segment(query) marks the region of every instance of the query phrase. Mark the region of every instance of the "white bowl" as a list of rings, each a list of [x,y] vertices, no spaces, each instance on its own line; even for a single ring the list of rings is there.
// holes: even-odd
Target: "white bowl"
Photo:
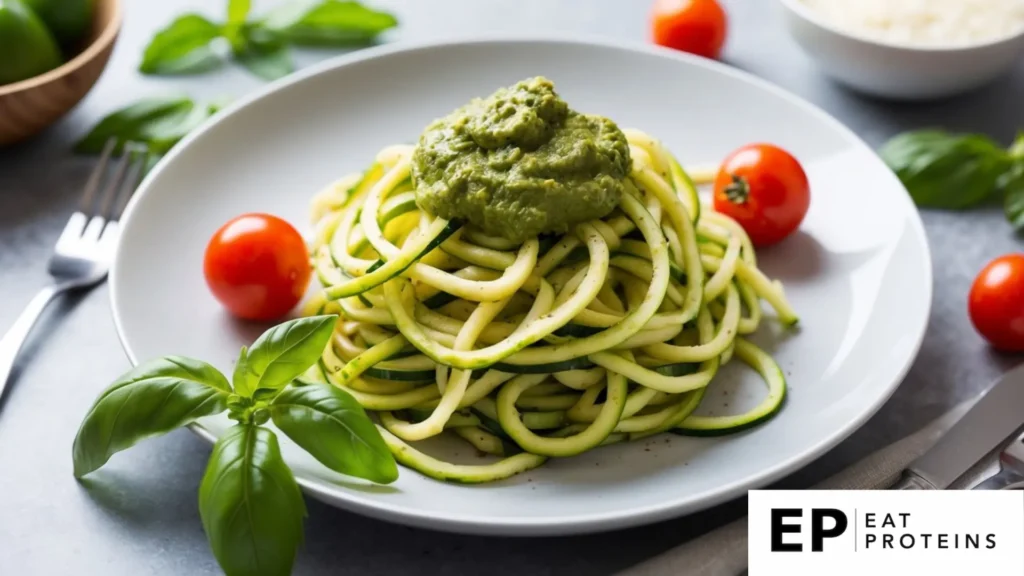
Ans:
[[[982,86],[1007,72],[1024,55],[1024,29],[1015,35],[983,43],[941,47],[888,43],[839,28],[799,0],[779,0],[788,30],[797,42],[819,65],[825,73],[851,88],[875,96],[903,100],[924,100],[950,96]]]

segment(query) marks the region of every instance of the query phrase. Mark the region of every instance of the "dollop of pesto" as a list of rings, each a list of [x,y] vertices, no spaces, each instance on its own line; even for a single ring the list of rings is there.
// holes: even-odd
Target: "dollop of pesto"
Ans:
[[[626,137],[613,121],[600,116],[575,112],[555,91],[552,81],[538,76],[498,90],[486,98],[474,100],[426,127],[413,153],[412,172],[418,206],[437,217],[466,220],[488,234],[520,241],[548,232],[566,233],[576,223],[606,216],[618,205],[631,163]]]

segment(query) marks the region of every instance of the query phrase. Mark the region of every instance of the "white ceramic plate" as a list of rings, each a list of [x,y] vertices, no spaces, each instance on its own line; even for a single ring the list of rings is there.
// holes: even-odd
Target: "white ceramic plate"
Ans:
[[[383,145],[414,141],[427,122],[474,97],[532,75],[547,75],[574,108],[609,116],[624,127],[637,127],[659,137],[687,164],[715,162],[737,146],[754,141],[776,142],[800,158],[811,179],[813,201],[800,233],[759,254],[759,264],[770,276],[781,279],[802,320],[800,330],[788,334],[767,321],[755,339],[775,355],[791,383],[789,400],[777,418],[750,432],[722,439],[694,439],[665,435],[643,442],[599,449],[490,486],[445,484],[404,469],[395,485],[379,488],[333,474],[285,440],[282,449],[307,493],[340,507],[387,520],[444,530],[511,535],[566,534],[619,528],[677,516],[716,504],[783,476],[828,450],[856,429],[886,401],[908,369],[922,339],[931,300],[930,259],[921,222],[900,182],[854,134],[818,109],[762,81],[717,63],[649,47],[612,45],[584,40],[495,39],[374,49],[308,69],[241,102],[183,143],[145,181],[125,217],[122,242],[111,278],[114,317],[126,351],[133,362],[172,353],[202,358],[229,372],[240,346],[251,341],[264,327],[236,324],[222,310],[206,289],[201,266],[206,241],[224,221],[246,211],[276,213],[305,229],[310,195],[342,174],[364,168]],[[758,377],[732,362],[717,378],[707,404],[713,409],[736,410],[764,393]],[[225,418],[209,418],[194,429],[211,440],[231,423]]]

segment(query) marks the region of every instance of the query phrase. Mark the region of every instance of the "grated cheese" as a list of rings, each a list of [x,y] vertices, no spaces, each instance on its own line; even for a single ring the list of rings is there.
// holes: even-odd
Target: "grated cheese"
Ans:
[[[942,46],[974,44],[1011,36],[1024,29],[1024,0],[801,0],[809,7],[838,27],[885,42],[931,46]]]

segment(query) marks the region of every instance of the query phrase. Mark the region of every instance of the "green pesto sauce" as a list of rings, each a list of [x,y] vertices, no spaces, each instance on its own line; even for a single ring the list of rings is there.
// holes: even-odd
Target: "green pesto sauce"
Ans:
[[[548,232],[566,233],[577,223],[606,216],[618,205],[631,163],[626,137],[609,118],[574,112],[557,94],[551,81],[538,76],[498,90],[487,98],[475,100],[430,124],[424,131],[413,154],[412,171],[418,205],[431,214],[448,219],[462,219],[492,235],[520,241]]]

